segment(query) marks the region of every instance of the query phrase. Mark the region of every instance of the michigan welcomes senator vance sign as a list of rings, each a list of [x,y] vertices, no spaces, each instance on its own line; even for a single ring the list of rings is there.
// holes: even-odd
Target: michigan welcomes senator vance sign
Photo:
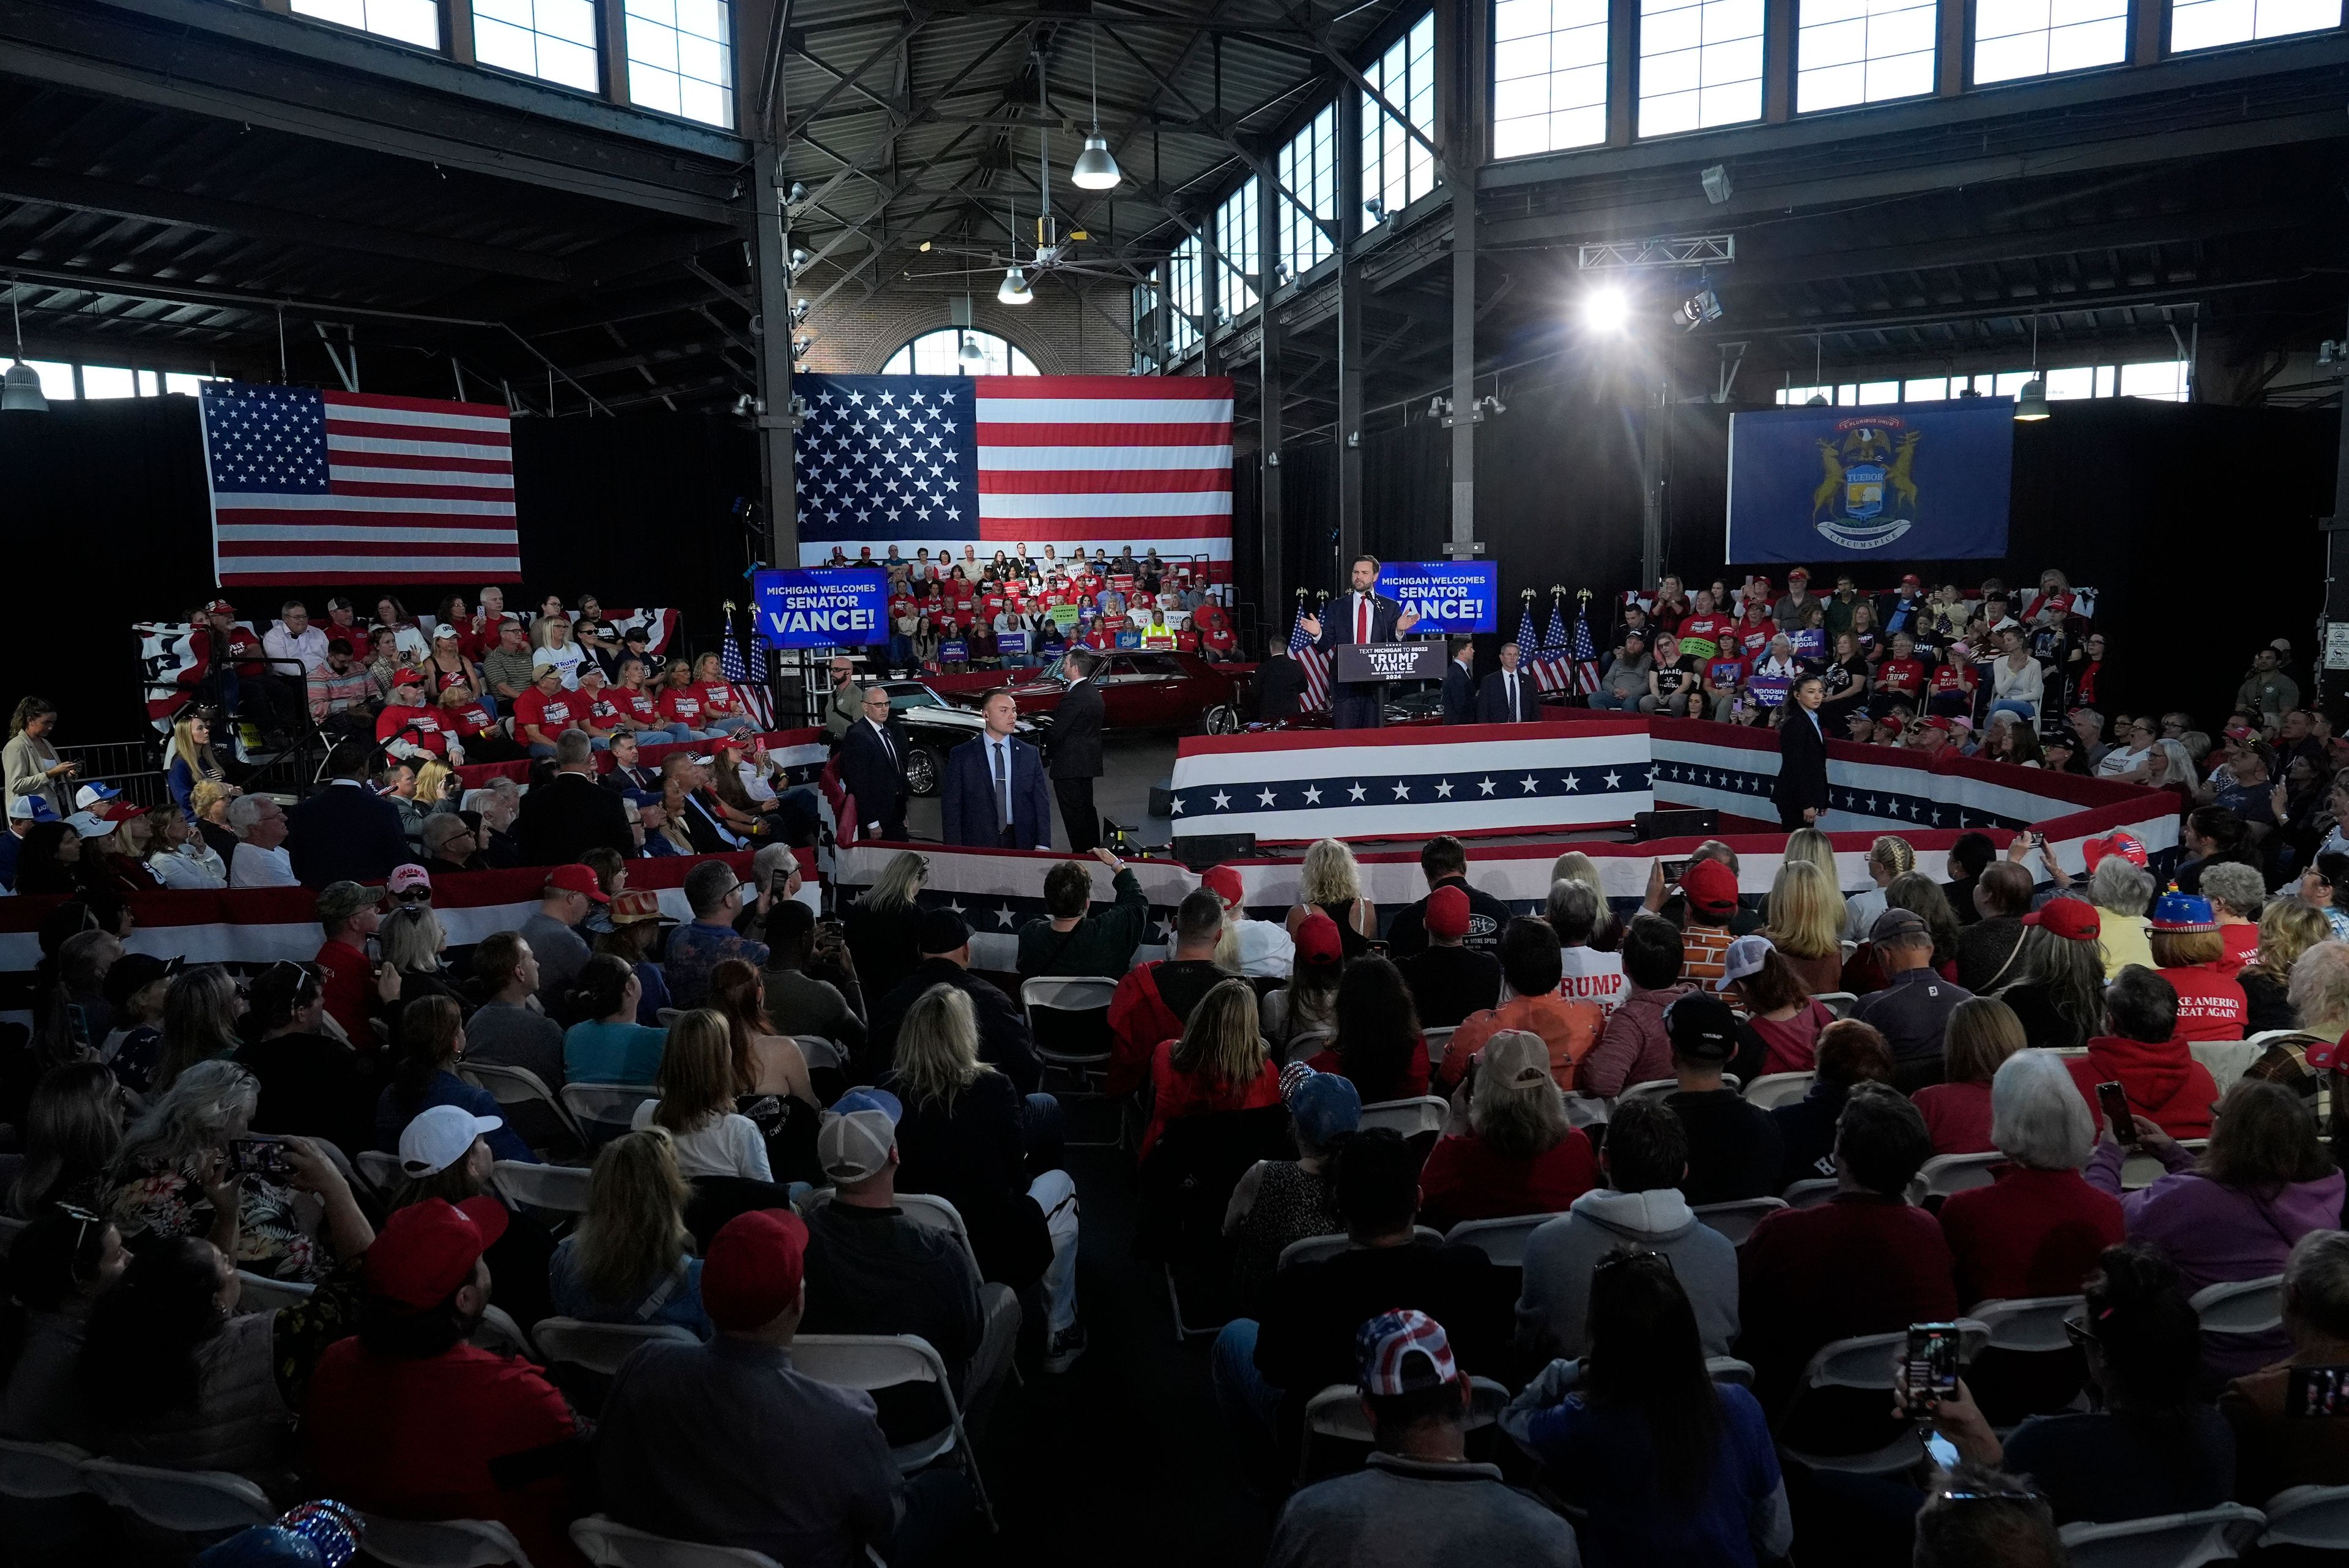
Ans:
[[[885,575],[876,569],[763,569],[753,578],[755,621],[761,639],[771,649],[796,649],[874,643],[885,639],[884,626],[887,592]]]

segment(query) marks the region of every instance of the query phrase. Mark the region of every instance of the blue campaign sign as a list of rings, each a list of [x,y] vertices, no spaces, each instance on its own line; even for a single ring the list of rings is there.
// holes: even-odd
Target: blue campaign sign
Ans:
[[[1378,591],[1399,601],[1405,609],[1416,609],[1421,618],[1413,629],[1415,635],[1498,631],[1498,564],[1477,562],[1388,562],[1381,566]]]
[[[999,652],[1006,655],[1028,653],[1029,649],[1029,634],[1025,631],[999,633],[997,641]]]
[[[1116,632],[1116,647],[1122,649],[1138,649],[1142,645],[1142,634],[1139,629],[1127,628]]]
[[[866,644],[884,639],[887,591],[886,575],[882,570],[805,568],[761,570],[753,576],[754,618],[761,639],[771,649],[797,649]]]
[[[1737,413],[1731,421],[1726,558],[1733,564],[1992,558],[2006,555],[2013,425],[2012,400],[1984,398],[1872,408],[1799,408]]]
[[[968,646],[966,639],[949,639],[942,642],[939,649],[939,657],[942,660],[953,662],[963,662],[968,659]]]

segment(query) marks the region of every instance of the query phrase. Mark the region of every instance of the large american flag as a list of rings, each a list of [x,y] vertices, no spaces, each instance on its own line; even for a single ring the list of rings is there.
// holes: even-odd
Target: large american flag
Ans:
[[[217,381],[205,384],[201,400],[218,580],[224,586],[301,584],[352,575],[395,582],[481,581],[520,576],[509,411],[502,406]]]
[[[968,543],[997,547],[1056,545],[1064,558],[1071,547],[1150,550],[1170,562],[1206,556],[1216,578],[1228,578],[1231,556],[1232,382],[1223,378],[867,376],[806,375],[792,379],[808,410],[794,447],[802,566],[821,565],[839,547],[853,559],[866,545],[878,559],[895,544],[909,558],[918,547]]]
[[[1553,596],[1547,632],[1538,644],[1521,648],[1521,654],[1530,661],[1536,686],[1544,693],[1570,691],[1570,678],[1566,660],[1568,647],[1560,601]]]
[[[1288,652],[1303,668],[1305,685],[1303,710],[1319,712],[1330,707],[1328,657],[1316,646],[1314,638],[1305,630],[1306,607],[1300,597],[1288,645]]]

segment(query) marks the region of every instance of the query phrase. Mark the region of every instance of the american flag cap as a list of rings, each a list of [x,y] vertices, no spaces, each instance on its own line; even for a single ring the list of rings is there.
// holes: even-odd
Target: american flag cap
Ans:
[[[1402,1395],[1457,1381],[1459,1373],[1443,1325],[1415,1309],[1392,1309],[1364,1323],[1357,1332],[1357,1349],[1361,1393],[1374,1397]]]

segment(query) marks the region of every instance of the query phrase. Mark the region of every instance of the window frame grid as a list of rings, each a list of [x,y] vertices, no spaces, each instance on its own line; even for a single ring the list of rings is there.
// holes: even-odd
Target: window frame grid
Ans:
[[[1491,107],[1488,130],[1495,161],[1604,145],[1608,134],[1612,46],[1612,23],[1609,0],[1493,0],[1494,26],[1487,75]],[[1502,37],[1502,5],[1543,5],[1550,15],[1546,31]],[[1512,83],[1542,82],[1545,106],[1539,110],[1504,114],[1504,102]],[[1525,47],[1539,38],[1543,61],[1541,68],[1506,78],[1501,73],[1505,52]],[[1559,106],[1560,81],[1595,72],[1598,88],[1596,100]],[[1558,121],[1564,117],[1589,115],[1596,110],[1596,132],[1579,140],[1558,140]],[[1575,59],[1563,67],[1557,64],[1561,37],[1585,44],[1594,36],[1598,46],[1595,59]],[[1539,123],[1543,129],[1539,145],[1506,149],[1506,127]],[[1560,27],[1556,19],[1561,5],[1597,4],[1598,17]]]
[[[1635,15],[1631,118],[1634,141],[1644,141],[1734,126],[1760,123],[1765,111],[1767,6],[1764,0],[1691,0],[1657,5],[1655,0],[1636,0],[1641,9]],[[1648,129],[1651,98],[1648,82],[1651,72],[1662,59],[1690,53],[1697,55],[1697,73],[1693,85],[1651,95],[1655,99],[1693,97],[1698,109],[1692,122]],[[1685,11],[1697,12],[1697,40],[1692,45],[1651,55],[1648,46],[1651,24],[1657,16]],[[1744,45],[1753,50],[1753,74],[1716,82],[1705,80],[1706,51]],[[1750,82],[1753,93],[1753,112],[1725,119],[1707,119],[1703,102],[1708,93],[1744,88]],[[1734,6],[1749,8],[1754,12],[1754,31],[1716,39],[1707,39],[1703,29],[1711,13]]]
[[[1338,104],[1334,99],[1315,114],[1279,151],[1275,164],[1283,188],[1278,195],[1281,205],[1276,218],[1281,251],[1278,263],[1288,268],[1288,281],[1295,282],[1336,253],[1336,244],[1316,219],[1336,225],[1338,215]],[[1291,199],[1291,192],[1305,203]]]
[[[471,9],[477,66],[574,91],[600,96],[606,88],[600,11],[595,0],[462,0]],[[533,64],[526,67],[485,56],[482,46],[484,23],[493,29],[520,33],[531,40]],[[583,51],[587,57],[589,80],[581,82],[548,74],[539,67],[541,41],[552,42],[564,49]],[[578,6],[585,11],[588,24],[586,42],[548,32],[539,25],[538,7],[550,4]],[[527,26],[502,16],[484,15],[485,5],[518,5],[529,11],[532,20]]]
[[[1362,130],[1361,154],[1361,200],[1379,200],[1390,218],[1433,192],[1437,184],[1433,154],[1369,92],[1360,92]],[[1381,98],[1403,110],[1411,125],[1432,139],[1434,133],[1434,15],[1433,9],[1420,15],[1361,74]]]
[[[737,127],[739,99],[736,69],[740,55],[733,36],[737,16],[734,0],[604,0],[621,8],[622,59],[628,103],[647,111],[732,132]],[[709,5],[715,10],[723,37],[687,31],[678,14],[687,5]],[[686,70],[684,39],[715,48],[717,77],[706,76]],[[715,119],[686,108],[694,98],[688,88],[716,92],[724,118]],[[666,34],[670,64],[652,54],[639,52],[639,23],[645,31],[645,49],[653,50],[663,41],[652,35]],[[659,86],[662,78],[676,88],[678,107],[672,108],[648,89]],[[672,21],[638,7],[664,7]],[[640,87],[639,71],[646,75]]]
[[[1961,0],[1899,0],[1880,13],[1875,7],[1878,0],[1857,0],[1859,14],[1806,25],[1803,15],[1807,6],[1835,0],[1794,0],[1793,113],[1797,116],[1830,113],[1933,96],[1938,88],[1941,5]],[[1857,59],[1806,67],[1805,35],[1855,24],[1860,26],[1862,43]],[[1925,12],[1924,47],[1878,56],[1872,52],[1872,38],[1880,19]],[[1828,71],[1841,71],[1856,66],[1860,72],[1861,94],[1857,99],[1810,105],[1804,103],[1806,79]],[[1876,93],[1870,85],[1876,67],[1922,56],[1925,65],[1922,84],[1902,90]]]
[[[1258,304],[1258,291],[1248,281],[1249,276],[1260,274],[1259,238],[1261,181],[1253,173],[1216,207],[1215,227],[1217,263],[1214,292],[1222,325],[1235,322]]]

